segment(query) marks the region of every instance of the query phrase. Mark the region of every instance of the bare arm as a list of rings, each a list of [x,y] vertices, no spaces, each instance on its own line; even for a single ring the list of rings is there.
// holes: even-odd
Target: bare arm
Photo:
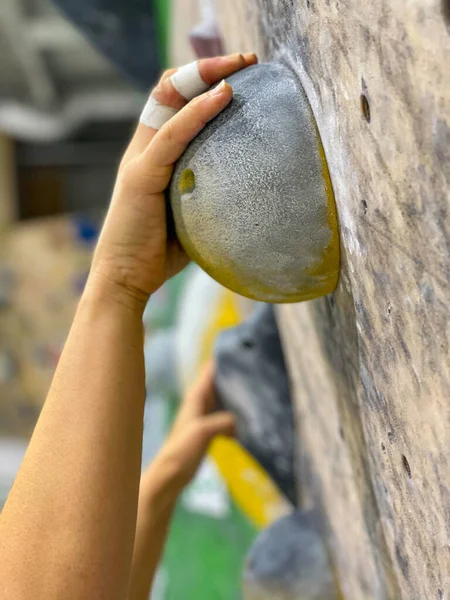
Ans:
[[[124,598],[133,543],[139,478],[144,398],[144,375],[142,351],[142,328],[139,309],[128,306],[100,294],[94,287],[90,285],[82,301],[52,386],[22,466],[1,518],[0,525],[1,596],[13,599],[44,598]]]
[[[48,600],[123,599],[127,596],[134,542],[140,470],[144,389],[144,377],[141,317],[147,298],[171,275],[188,262],[176,243],[167,243],[164,191],[170,180],[174,162],[207,121],[220,112],[231,100],[233,90],[225,85],[218,93],[199,96],[182,109],[159,131],[140,125],[123,160],[109,211],[95,255],[91,274],[52,385],[25,458],[0,519],[0,596],[13,600],[44,599]],[[246,59],[236,56],[226,59],[210,59],[202,64],[212,82],[246,65]],[[167,78],[163,77],[158,93],[167,92]]]
[[[191,480],[204,456],[210,441],[216,434],[229,435],[234,434],[234,418],[226,413],[214,413],[214,364],[209,364],[205,368],[185,399],[170,436],[158,456],[143,475],[139,495],[139,506],[129,596],[129,600],[147,600],[151,587],[156,569],[160,560],[175,502],[182,488]]]

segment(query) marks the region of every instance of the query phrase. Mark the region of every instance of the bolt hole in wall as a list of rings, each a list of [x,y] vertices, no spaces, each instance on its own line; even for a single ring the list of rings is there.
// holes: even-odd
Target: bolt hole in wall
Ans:
[[[443,18],[449,32],[450,34],[450,0],[441,0],[441,7]]]
[[[410,478],[411,480],[412,476],[411,468],[407,459],[405,455],[402,455],[402,462],[403,468],[409,479]]]
[[[360,97],[361,110],[364,117],[367,123],[370,123],[371,119],[370,105],[367,97],[366,93],[362,93]]]

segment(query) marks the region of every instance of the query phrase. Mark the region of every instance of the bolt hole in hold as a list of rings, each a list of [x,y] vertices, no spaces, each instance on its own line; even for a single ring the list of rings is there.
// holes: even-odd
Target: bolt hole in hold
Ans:
[[[360,97],[361,109],[364,117],[367,123],[370,123],[371,119],[370,107],[368,99],[366,94],[362,93]]]
[[[412,476],[412,473],[411,468],[407,459],[405,455],[402,455],[402,464],[405,471],[409,479],[410,478],[411,480]]]
[[[254,342],[251,340],[247,339],[242,342],[244,347],[247,349],[252,349],[254,346]]]
[[[194,191],[196,186],[196,182],[195,173],[190,169],[186,169],[181,173],[178,184],[179,192],[182,195],[186,194],[190,194]]]

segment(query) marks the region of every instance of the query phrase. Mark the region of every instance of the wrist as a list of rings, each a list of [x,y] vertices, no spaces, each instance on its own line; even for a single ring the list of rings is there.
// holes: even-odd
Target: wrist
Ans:
[[[93,268],[89,275],[83,295],[83,299],[102,305],[114,305],[132,313],[141,318],[150,296],[141,292],[139,292],[115,281],[107,275]]]
[[[141,477],[140,495],[147,504],[157,504],[162,507],[167,506],[173,506],[177,500],[184,487],[181,483],[178,471],[167,462],[157,457]]]

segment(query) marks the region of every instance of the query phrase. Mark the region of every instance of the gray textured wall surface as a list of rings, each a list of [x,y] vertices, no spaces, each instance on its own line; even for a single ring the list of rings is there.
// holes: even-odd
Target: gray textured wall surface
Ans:
[[[298,73],[313,109],[328,160],[340,221],[342,248],[342,272],[339,286],[334,296],[304,304],[281,307],[278,314],[295,389],[299,431],[302,441],[300,461],[304,504],[316,506],[343,596],[349,600],[444,600],[450,598],[450,279],[449,232],[450,146],[449,13],[447,0],[360,2],[356,0],[222,0],[218,3],[228,51],[258,50],[262,59],[285,58]]]

